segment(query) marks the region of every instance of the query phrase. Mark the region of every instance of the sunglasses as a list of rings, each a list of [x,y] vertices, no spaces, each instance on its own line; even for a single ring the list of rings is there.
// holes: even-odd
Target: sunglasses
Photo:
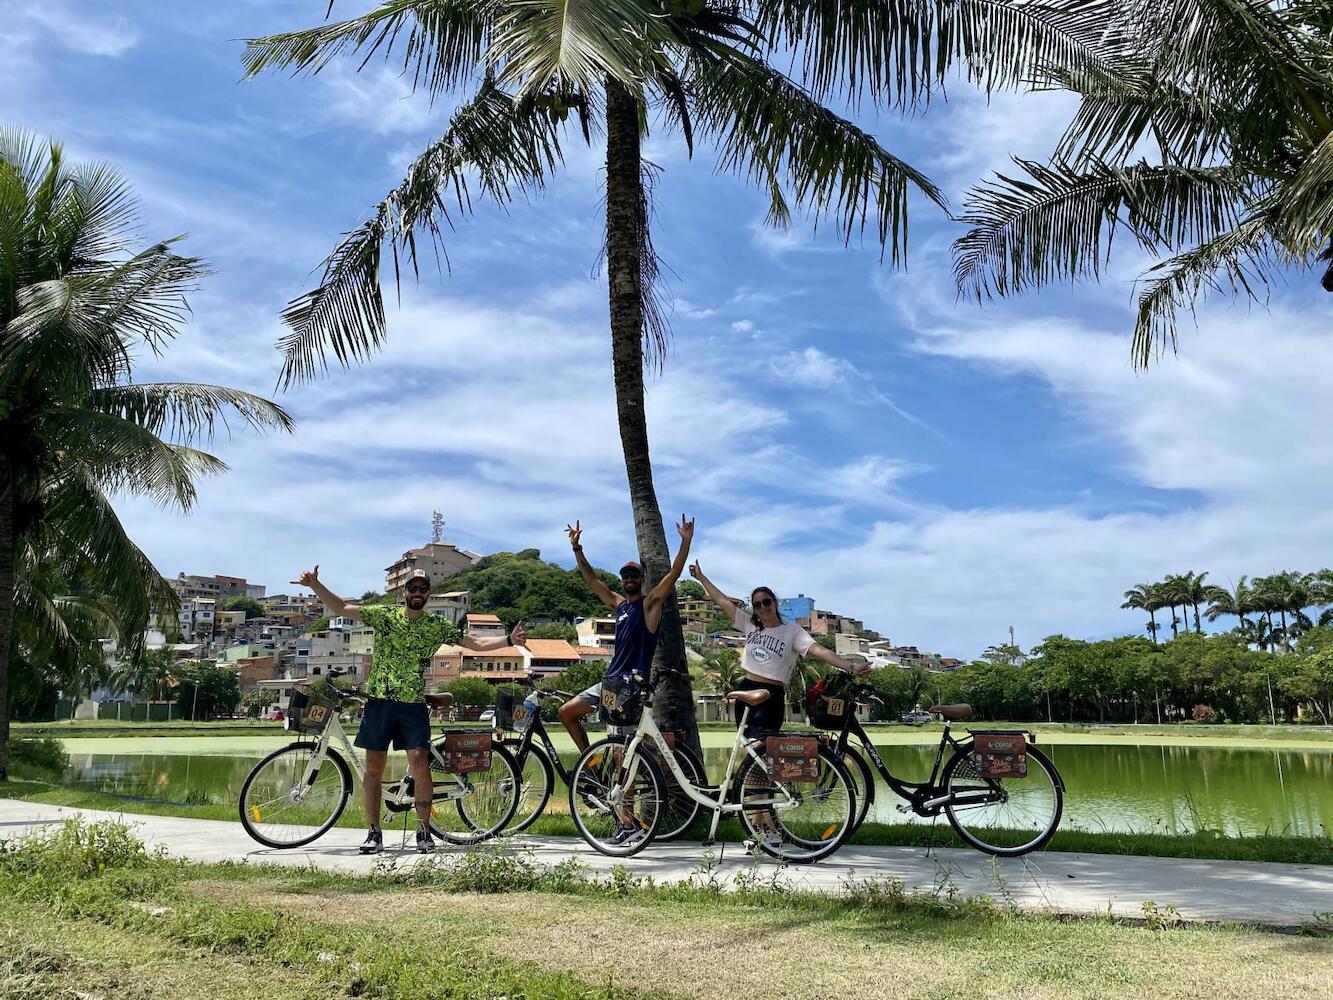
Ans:
[[[410,586],[405,588],[406,593],[415,594],[429,594],[429,586],[419,587]]]
[[[775,601],[771,598],[764,598],[754,602],[754,607],[756,610],[761,609],[765,609],[774,605]]]

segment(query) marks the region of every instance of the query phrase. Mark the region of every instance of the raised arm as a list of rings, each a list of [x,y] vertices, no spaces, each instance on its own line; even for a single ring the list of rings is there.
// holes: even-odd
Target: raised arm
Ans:
[[[686,566],[696,522],[682,514],[681,520],[676,526],[681,538],[681,542],[670,570],[654,587],[647,596],[646,606],[657,605],[664,601],[674,590],[676,584]]]
[[[526,646],[526,634],[523,622],[519,620],[508,637],[463,637],[462,645],[476,651],[484,651],[512,646]]]
[[[598,577],[584,555],[581,543],[581,524],[577,520],[573,526],[567,525],[567,530],[577,566],[586,583],[598,598],[613,611],[617,608],[624,598],[609,589]]]
[[[339,617],[360,618],[360,609],[358,605],[347,603],[321,582],[318,577],[319,567],[317,563],[313,569],[302,572],[297,579],[289,582],[310,588],[320,600],[331,617]]]
[[[724,613],[730,618],[735,619],[737,607],[731,597],[721,590],[709,579],[704,574],[697,559],[689,568],[691,576],[700,583],[703,587],[710,601],[716,605],[720,612]]]

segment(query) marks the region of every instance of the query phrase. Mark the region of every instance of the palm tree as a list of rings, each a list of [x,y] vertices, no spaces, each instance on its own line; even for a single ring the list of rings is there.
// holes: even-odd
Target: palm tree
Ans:
[[[1180,606],[1184,615],[1184,624],[1188,630],[1188,616],[1184,609],[1187,603],[1185,578],[1180,575],[1169,575],[1158,585],[1161,599],[1171,612],[1171,623],[1173,639],[1178,636],[1178,626],[1181,622],[1181,618],[1176,614],[1176,607]]]
[[[1193,609],[1195,632],[1201,634],[1200,605],[1209,599],[1209,588],[1206,584],[1207,571],[1199,574],[1190,571],[1179,578],[1179,593],[1183,602],[1183,606],[1187,605]]]
[[[0,781],[5,778],[4,748],[9,732],[7,677],[16,620],[32,622],[44,606],[51,637],[59,631],[50,609],[74,609],[77,600],[51,591],[42,581],[62,580],[102,599],[130,651],[138,646],[153,608],[172,609],[176,598],[149,561],[127,536],[108,499],[110,493],[146,496],[166,505],[188,510],[195,498],[197,477],[226,469],[222,461],[192,446],[234,413],[252,427],[291,429],[290,417],[276,404],[240,391],[208,385],[133,383],[133,349],[162,350],[175,335],[186,311],[186,295],[204,271],[200,260],[177,255],[169,241],[134,250],[137,209],[124,178],[106,165],[67,165],[60,146],[9,129],[0,133]],[[51,559],[59,570],[42,577]]]
[[[1192,308],[1204,290],[1219,290],[1263,300],[1265,286],[1289,265],[1307,268],[1333,261],[1333,21],[1325,4],[1291,0],[1044,0],[1043,7],[1079,18],[1089,45],[1077,66],[1053,60],[1032,76],[1032,88],[1068,90],[1081,96],[1081,105],[1047,163],[1016,160],[1021,176],[998,176],[969,194],[962,219],[973,227],[955,243],[955,272],[960,289],[979,296],[1013,294],[1058,280],[1099,279],[1117,232],[1159,259],[1140,286],[1131,355],[1139,367],[1176,345],[1177,313]],[[1333,292],[1333,263],[1322,275],[1323,288]]]
[[[1251,593],[1246,576],[1242,575],[1232,591],[1220,586],[1207,587],[1207,599],[1210,603],[1204,614],[1211,623],[1225,615],[1231,615],[1238,618],[1238,627],[1248,626],[1248,620],[1245,616],[1250,612],[1256,610],[1252,603]]]
[[[967,9],[994,9],[993,2],[937,3],[905,20],[868,10],[852,18],[835,2],[676,0],[389,0],[360,17],[249,41],[243,61],[249,77],[268,69],[317,72],[340,54],[391,55],[398,46],[412,81],[435,96],[454,92],[464,96],[442,136],[423,151],[400,184],[327,257],[320,286],[291,303],[284,314],[284,385],[314,377],[326,369],[329,352],[342,364],[366,361],[387,334],[380,278],[382,249],[416,268],[418,237],[437,245],[455,216],[469,213],[476,194],[503,204],[540,189],[562,163],[570,118],[583,142],[605,129],[605,252],[616,407],[638,547],[651,580],[670,565],[652,473],[644,408],[644,367],[662,364],[669,336],[655,285],[660,266],[649,227],[653,186],[640,147],[654,108],[692,152],[697,139],[717,148],[719,170],[744,176],[769,198],[769,222],[786,226],[794,209],[831,224],[845,243],[869,230],[895,264],[905,252],[908,193],[913,188],[941,206],[945,199],[931,182],[822,102],[833,96],[909,104],[923,97],[953,59],[1002,48],[1002,17],[966,18]],[[693,730],[693,705],[676,607],[670,600],[664,614],[654,684],[662,693],[656,704],[666,725]],[[1073,44],[1056,27],[1029,29],[1054,46]],[[769,61],[798,50],[798,72],[789,76]]]
[[[1155,644],[1157,640],[1157,632],[1159,627],[1155,619],[1155,612],[1164,606],[1159,585],[1145,583],[1137,585],[1124,593],[1125,602],[1121,605],[1121,609],[1134,609],[1148,611],[1150,618],[1147,629]]]

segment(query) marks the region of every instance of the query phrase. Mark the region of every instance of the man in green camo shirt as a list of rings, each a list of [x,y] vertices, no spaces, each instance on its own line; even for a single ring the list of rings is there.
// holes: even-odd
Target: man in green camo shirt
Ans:
[[[429,825],[433,786],[430,768],[430,729],[424,675],[440,645],[460,642],[475,650],[497,649],[509,644],[526,645],[522,622],[517,623],[510,637],[477,638],[461,637],[458,628],[445,619],[424,613],[432,582],[423,570],[413,570],[403,586],[405,606],[371,605],[362,606],[344,601],[318,579],[318,565],[291,582],[313,589],[330,615],[359,619],[375,630],[371,669],[365,689],[369,697],[355,743],[366,752],[363,799],[369,830],[360,850],[364,855],[382,851],[382,835],[378,823],[381,804],[381,784],[389,747],[406,751],[413,780],[418,826],[416,837],[417,850],[425,854],[435,849]]]

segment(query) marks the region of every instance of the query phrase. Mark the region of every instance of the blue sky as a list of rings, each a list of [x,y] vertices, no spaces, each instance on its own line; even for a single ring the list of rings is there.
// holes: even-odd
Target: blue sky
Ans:
[[[685,509],[698,518],[696,552],[716,582],[738,593],[761,583],[865,620],[897,641],[967,657],[1015,630],[1025,646],[1054,631],[1094,638],[1138,629],[1140,615],[1118,610],[1125,587],[1185,569],[1210,570],[1212,580],[1328,565],[1333,533],[1326,437],[1333,411],[1329,305],[1311,277],[1297,274],[1263,309],[1212,302],[1183,338],[1181,356],[1136,374],[1127,359],[1132,285],[1144,262],[1125,244],[1105,281],[981,307],[955,300],[947,246],[960,230],[926,202],[913,205],[909,267],[894,272],[871,245],[845,248],[798,220],[786,233],[763,228],[764,199],[735,178],[716,175],[707,148],[689,161],[680,142],[654,132],[647,152],[660,167],[655,238],[672,274],[674,345],[664,374],[650,383],[648,406],[659,497],[668,516]],[[329,584],[353,595],[382,584],[382,567],[428,537],[431,510],[445,512],[447,539],[481,552],[534,546],[568,564],[564,522],[582,518],[589,556],[610,567],[631,554],[633,539],[611,393],[604,284],[594,275],[600,238],[600,151],[570,143],[567,170],[547,192],[503,211],[484,208],[447,236],[452,272],[425,271],[390,314],[389,348],[369,365],[280,395],[300,426],[283,439],[241,433],[215,446],[232,471],[204,485],[198,508],[186,518],[128,500],[118,504],[129,527],[162,571],[239,574],[281,591],[298,569],[318,561]],[[357,224],[447,119],[382,63],[336,65],[314,80],[274,77],[240,84],[240,38],[316,22],[323,0],[172,4],[13,0],[0,54],[0,121],[63,139],[69,156],[116,163],[142,196],[145,236],[189,235],[186,247],[212,264],[185,333],[164,358],[144,357],[139,377],[212,381],[273,394],[282,305],[311,285],[311,273],[342,231]],[[967,186],[1015,153],[1038,157],[1048,150],[1071,104],[1061,96],[983,98],[961,84],[921,117],[860,116],[885,145],[934,177],[957,207]]]

